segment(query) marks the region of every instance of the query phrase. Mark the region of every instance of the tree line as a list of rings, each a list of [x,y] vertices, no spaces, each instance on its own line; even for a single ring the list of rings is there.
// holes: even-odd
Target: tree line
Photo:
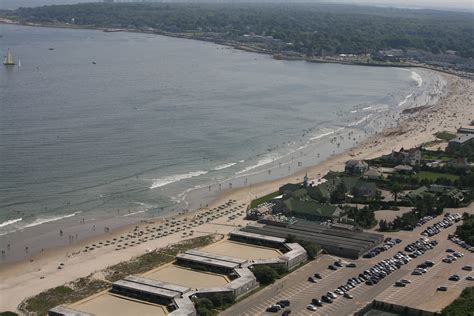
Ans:
[[[88,3],[84,4],[48,6],[33,8],[20,8],[14,11],[1,11],[0,15],[26,22],[47,23],[71,23],[99,27],[110,27],[140,29],[147,28],[176,33],[191,32],[222,40],[241,40],[244,33],[268,37],[281,41],[280,49],[286,49],[310,55],[347,53],[352,54],[372,53],[379,50],[392,48],[403,49],[413,48],[436,53],[453,50],[463,57],[474,57],[474,27],[471,14],[428,10],[416,10],[335,4],[288,4],[208,3],[204,4],[192,3],[114,3]]]

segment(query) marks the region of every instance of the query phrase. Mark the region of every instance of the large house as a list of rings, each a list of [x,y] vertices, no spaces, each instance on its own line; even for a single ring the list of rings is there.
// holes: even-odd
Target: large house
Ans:
[[[366,172],[369,168],[368,164],[365,161],[361,160],[350,160],[345,163],[345,173],[349,174],[360,175],[361,175]]]
[[[404,164],[413,165],[411,166],[419,165],[421,162],[421,150],[418,148],[413,148],[406,150],[402,147],[399,151],[395,151],[394,149],[390,155],[390,159],[397,162]]]
[[[474,134],[462,134],[456,138],[449,141],[448,146],[446,149],[447,152],[453,152],[458,150],[468,145],[473,144],[474,144]]]

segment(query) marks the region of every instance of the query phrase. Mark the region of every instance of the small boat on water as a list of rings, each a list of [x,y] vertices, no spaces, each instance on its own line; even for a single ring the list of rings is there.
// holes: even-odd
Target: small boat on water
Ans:
[[[15,64],[14,60],[13,55],[8,47],[7,51],[7,55],[5,56],[3,64],[7,66],[11,65],[15,65]]]
[[[50,51],[54,50],[54,48],[49,48]]]

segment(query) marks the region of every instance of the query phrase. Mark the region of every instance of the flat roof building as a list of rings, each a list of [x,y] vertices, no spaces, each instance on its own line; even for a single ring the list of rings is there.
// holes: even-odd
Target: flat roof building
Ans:
[[[209,256],[208,253],[204,253],[204,256],[197,253],[188,253],[188,251],[183,254],[177,254],[176,259],[178,264],[181,264],[186,266],[190,264],[192,265],[195,264],[203,266],[208,267],[210,271],[223,273],[226,274],[230,274],[233,270],[241,267],[241,263],[231,262],[227,261],[218,259],[219,255],[215,255],[215,257]]]
[[[458,150],[467,145],[474,143],[474,134],[462,134],[460,135],[454,139],[453,139],[448,142],[448,146],[446,149],[447,152],[452,152]]]
[[[364,253],[378,244],[383,241],[383,235],[379,234],[356,231],[351,231],[324,226],[317,223],[303,220],[299,221],[286,227],[276,226],[269,224],[258,226],[248,226],[242,229],[245,232],[260,234],[264,234],[280,238],[285,238],[289,235],[295,236],[297,240],[303,240],[311,242],[321,246],[328,253],[354,259],[358,258]]]
[[[461,127],[456,131],[460,134],[474,134],[474,126],[463,126]]]

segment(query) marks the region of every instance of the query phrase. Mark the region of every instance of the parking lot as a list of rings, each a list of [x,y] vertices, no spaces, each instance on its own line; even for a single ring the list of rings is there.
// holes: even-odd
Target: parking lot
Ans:
[[[323,302],[322,306],[315,306],[317,311],[311,311],[306,308],[313,298],[319,299],[329,291],[334,292],[336,288],[347,283],[348,279],[357,276],[381,261],[392,257],[402,250],[407,256],[410,252],[405,251],[405,247],[420,238],[426,238],[422,233],[425,229],[443,218],[439,217],[433,220],[426,222],[412,231],[404,231],[386,234],[386,237],[399,238],[403,241],[372,258],[361,259],[353,261],[342,259],[342,263],[354,262],[358,266],[354,268],[343,267],[335,271],[328,269],[328,265],[333,263],[340,258],[324,255],[269,287],[238,303],[226,311],[221,315],[282,315],[282,310],[278,313],[269,313],[264,311],[270,306],[280,300],[288,299],[292,305],[284,309],[291,309],[293,315],[349,315],[366,305],[374,299],[434,311],[440,310],[454,300],[464,288],[473,282],[465,279],[469,275],[474,276],[473,272],[462,270],[462,266],[474,263],[474,254],[450,241],[447,237],[454,232],[456,227],[460,222],[442,229],[436,234],[427,238],[438,241],[437,245],[389,274],[374,285],[358,284],[348,291],[353,298],[349,299],[340,295],[329,304]],[[445,251],[450,248],[465,255],[449,264],[441,261],[449,254]],[[415,268],[428,260],[433,261],[433,267],[426,268],[426,272],[419,275],[411,275]],[[307,278],[315,273],[320,273],[322,278],[316,280],[317,284],[309,282]],[[394,286],[396,282],[404,279],[410,282],[403,287]],[[448,277],[454,274],[460,275],[460,281],[448,281]],[[438,291],[437,287],[446,286],[448,291]]]

